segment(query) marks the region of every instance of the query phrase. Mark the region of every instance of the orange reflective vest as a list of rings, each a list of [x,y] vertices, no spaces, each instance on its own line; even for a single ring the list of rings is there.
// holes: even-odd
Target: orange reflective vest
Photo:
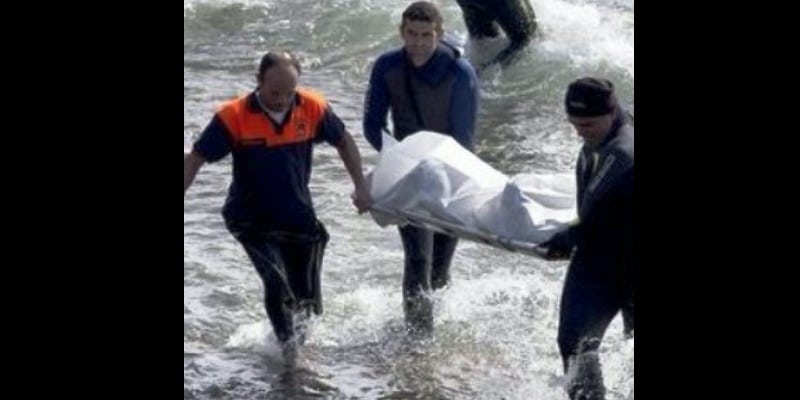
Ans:
[[[248,101],[248,94],[223,104],[218,111],[218,115],[227,128],[232,137],[234,147],[263,144],[269,147],[274,147],[312,140],[316,135],[325,111],[327,102],[321,94],[307,89],[298,89],[296,103],[280,128],[276,129],[275,125],[258,106],[254,109]]]

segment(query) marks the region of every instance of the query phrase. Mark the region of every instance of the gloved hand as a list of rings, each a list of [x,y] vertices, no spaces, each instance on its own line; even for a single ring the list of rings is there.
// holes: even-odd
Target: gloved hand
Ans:
[[[544,250],[545,250],[543,254],[546,260],[561,260],[570,258],[574,244],[570,229],[565,229],[555,233],[549,240],[537,245]]]

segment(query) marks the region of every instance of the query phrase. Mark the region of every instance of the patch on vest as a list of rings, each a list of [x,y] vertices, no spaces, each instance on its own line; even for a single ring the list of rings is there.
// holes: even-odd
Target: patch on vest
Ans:
[[[295,123],[295,127],[297,134],[298,139],[304,139],[310,137],[310,130],[308,121],[304,118],[297,119]]]

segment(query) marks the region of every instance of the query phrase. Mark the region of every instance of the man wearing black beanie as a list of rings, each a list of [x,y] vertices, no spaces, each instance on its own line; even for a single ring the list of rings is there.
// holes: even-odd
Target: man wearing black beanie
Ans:
[[[606,329],[618,312],[622,311],[625,333],[629,337],[633,335],[634,325],[634,161],[634,129],[623,110],[619,107],[612,82],[604,79],[582,78],[570,83],[565,98],[565,107],[570,122],[584,141],[577,164],[577,191],[578,221],[540,245],[549,260],[571,258],[561,299],[558,342],[565,373],[570,379],[566,386],[571,399],[592,400],[604,399],[605,393],[597,351]]]

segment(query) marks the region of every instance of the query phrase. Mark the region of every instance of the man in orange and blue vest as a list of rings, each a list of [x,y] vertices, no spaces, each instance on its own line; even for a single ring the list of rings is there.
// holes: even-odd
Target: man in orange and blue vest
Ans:
[[[241,243],[263,281],[266,310],[276,336],[282,346],[288,364],[292,364],[297,353],[297,345],[304,341],[303,332],[297,332],[294,319],[304,312],[322,314],[322,304],[319,281],[322,258],[328,236],[323,225],[316,217],[308,185],[311,173],[313,144],[323,141],[335,146],[355,186],[353,202],[360,213],[366,211],[371,203],[369,192],[363,175],[360,154],[350,134],[322,95],[309,89],[296,87],[302,69],[294,56],[284,52],[270,52],[262,57],[256,77],[258,87],[249,94],[224,103],[201,134],[184,160],[184,192],[188,189],[201,166],[207,162],[216,162],[231,153],[233,164],[233,177],[222,213],[228,230]]]

